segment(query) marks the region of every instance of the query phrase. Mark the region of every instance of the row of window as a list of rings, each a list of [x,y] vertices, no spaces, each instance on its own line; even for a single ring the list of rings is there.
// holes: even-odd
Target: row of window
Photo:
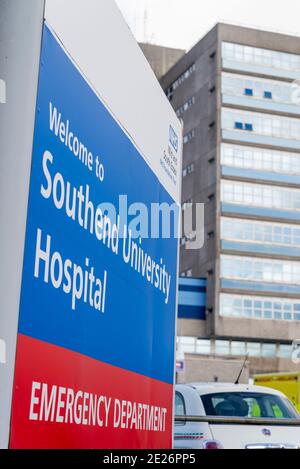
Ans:
[[[195,136],[195,131],[194,129],[190,131],[184,135],[183,142],[185,144],[189,143]]]
[[[222,45],[222,59],[255,65],[274,68],[279,70],[294,71],[300,71],[300,56],[295,54],[286,53],[269,50],[231,43],[224,42]]]
[[[296,189],[285,188],[274,186],[246,183],[235,181],[227,181],[223,180],[221,184],[221,200],[222,202],[255,207],[261,207],[273,209],[280,209],[294,211],[300,211],[300,190]]]
[[[296,153],[292,153],[270,150],[260,148],[240,146],[236,145],[223,144],[221,148],[221,164],[228,166],[246,169],[251,169],[259,171],[264,171],[273,172],[281,174],[300,175],[300,154]]]
[[[257,98],[261,98],[262,97],[265,99],[273,100],[273,93],[270,91],[263,91],[262,95],[258,95]],[[244,95],[250,97],[255,97],[255,94],[253,89],[251,88],[245,88],[243,92]]]
[[[272,137],[296,140],[300,140],[300,120],[295,118],[290,118],[274,115],[268,115],[259,113],[244,111],[227,109],[223,109],[222,114],[222,129],[231,130],[253,130],[255,133]]]
[[[267,259],[226,255],[221,255],[221,278],[225,279],[247,281],[272,283],[281,284],[299,285],[299,293],[300,291],[300,262],[296,262],[283,260]]]
[[[176,110],[176,114],[178,118],[180,117],[189,109],[195,104],[196,100],[197,99],[193,96],[181,106]]]
[[[253,78],[241,75],[222,73],[222,93],[237,96],[244,96],[253,97],[257,99],[271,99],[275,102],[289,104],[299,104],[299,87],[297,84],[257,78]]]
[[[221,239],[230,241],[263,244],[270,245],[296,247],[300,248],[300,225],[290,225],[278,223],[265,222],[248,220],[234,219],[222,217],[221,220]]]
[[[177,337],[177,346],[180,351],[187,354],[211,355],[232,356],[244,356],[248,353],[250,357],[257,357],[274,358],[276,357],[290,359],[292,354],[292,345],[271,343],[251,342],[234,341],[216,340],[217,341],[199,339],[192,337]]]
[[[226,317],[238,318],[261,319],[284,321],[300,321],[300,300],[292,300],[279,298],[253,297],[240,295],[220,294],[220,315]]]
[[[194,64],[193,64],[182,74],[167,88],[166,93],[167,96],[170,101],[173,97],[174,91],[185,81],[194,73],[196,69],[196,65]]]

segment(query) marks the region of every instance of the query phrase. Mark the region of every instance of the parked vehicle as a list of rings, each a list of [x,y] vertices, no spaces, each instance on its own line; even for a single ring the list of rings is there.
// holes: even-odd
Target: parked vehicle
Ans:
[[[272,448],[300,449],[300,415],[285,395],[276,390],[257,386],[214,383],[198,383],[186,385],[177,385],[175,389],[175,408],[174,447],[178,449],[265,449]]]
[[[300,373],[276,373],[274,374],[262,374],[254,376],[254,383],[259,386],[269,387],[277,390],[285,394],[294,405],[300,412]]]

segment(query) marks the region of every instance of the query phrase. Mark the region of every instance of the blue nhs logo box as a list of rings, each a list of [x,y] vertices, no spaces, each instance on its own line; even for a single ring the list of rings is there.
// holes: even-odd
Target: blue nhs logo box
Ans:
[[[170,124],[169,133],[169,141],[171,145],[176,152],[178,152],[179,144],[179,140],[178,136],[172,126]]]

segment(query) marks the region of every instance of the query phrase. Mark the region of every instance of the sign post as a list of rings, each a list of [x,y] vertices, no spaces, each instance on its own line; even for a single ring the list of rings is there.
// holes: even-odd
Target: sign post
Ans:
[[[32,0],[28,3],[21,0],[0,0],[0,165],[0,218],[1,222],[0,237],[0,401],[0,449],[8,448],[10,428],[11,407],[19,310],[19,304],[22,273],[24,242],[32,149],[32,140],[34,124],[42,29],[44,13],[44,0]]]

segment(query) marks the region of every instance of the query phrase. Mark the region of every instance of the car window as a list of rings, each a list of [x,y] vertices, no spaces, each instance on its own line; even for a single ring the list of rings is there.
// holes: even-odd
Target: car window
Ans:
[[[179,392],[176,392],[175,397],[175,415],[178,416],[184,416],[186,415],[184,398],[183,397]]]
[[[269,394],[242,392],[229,392],[227,393],[219,393],[206,395],[202,395],[201,398],[207,415],[211,416],[238,417],[273,418],[280,418],[284,419],[299,418],[299,416],[289,401],[278,396]]]
[[[272,406],[272,410],[273,412],[277,419],[278,418],[284,418],[284,416],[281,408],[276,404]]]
[[[261,417],[261,409],[259,404],[255,398],[247,398],[245,399],[248,404],[249,408],[248,417],[252,417],[257,418]]]

